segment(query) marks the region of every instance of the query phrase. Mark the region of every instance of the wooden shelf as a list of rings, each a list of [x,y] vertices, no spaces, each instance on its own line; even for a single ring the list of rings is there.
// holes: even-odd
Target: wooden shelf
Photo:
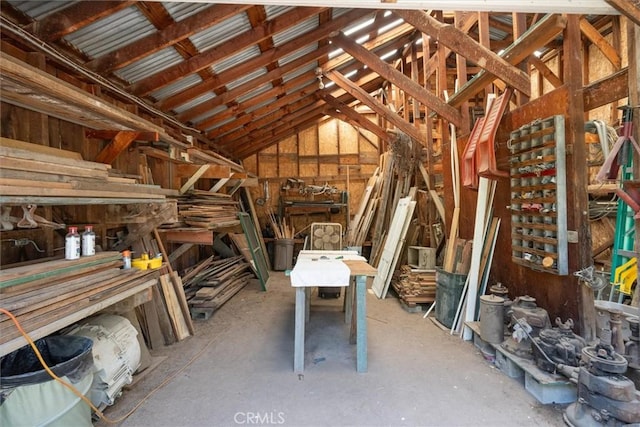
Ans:
[[[543,120],[537,120],[512,132],[510,140],[511,154],[510,161],[512,262],[536,270],[561,275],[568,275],[568,236],[566,220],[567,215],[565,163],[564,116],[556,115]]]

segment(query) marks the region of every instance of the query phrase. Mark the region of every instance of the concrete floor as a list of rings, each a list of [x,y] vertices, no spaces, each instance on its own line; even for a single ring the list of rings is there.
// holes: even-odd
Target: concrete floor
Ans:
[[[367,299],[369,369],[367,373],[357,373],[355,369],[355,346],[348,343],[348,331],[341,308],[341,300],[321,300],[314,291],[312,299],[311,319],[306,332],[305,372],[301,375],[293,373],[294,292],[283,273],[277,272],[271,274],[267,292],[261,292],[257,286],[246,287],[208,320],[196,322],[197,335],[153,353],[168,358],[145,375],[106,411],[108,418],[117,419],[141,404],[120,426],[201,426],[264,425],[313,426],[562,426],[563,406],[543,405],[527,392],[521,382],[506,376],[485,360],[473,345],[445,332],[419,313],[407,313],[393,296],[381,301],[369,291]]]

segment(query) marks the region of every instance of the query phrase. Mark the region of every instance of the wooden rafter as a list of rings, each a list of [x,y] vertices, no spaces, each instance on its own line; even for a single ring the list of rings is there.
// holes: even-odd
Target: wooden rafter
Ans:
[[[400,130],[410,136],[424,145],[426,144],[426,139],[413,125],[385,106],[368,93],[338,72],[333,70],[326,73],[327,77],[329,78],[346,91],[361,102],[368,106],[378,114],[396,126]]]
[[[30,29],[41,39],[48,42],[53,42],[86,26],[104,17],[124,9],[137,2],[132,1],[102,1],[98,2],[78,2],[60,11],[51,14],[31,25]]]
[[[541,75],[549,81],[553,86],[555,88],[562,86],[563,82],[544,62],[534,55],[529,56],[529,63],[535,67],[539,71]]]
[[[632,21],[637,25],[640,26],[640,0],[605,0],[606,2]]]
[[[552,40],[565,28],[567,19],[564,15],[547,15],[534,26],[528,29],[526,33],[524,34],[502,53],[502,58],[512,64],[518,64],[529,57],[538,49]],[[451,106],[458,106],[463,102],[470,98],[484,88],[494,80],[494,76],[485,70],[479,73],[451,97],[448,102]]]
[[[443,23],[421,11],[397,10],[396,13],[419,30],[429,35],[456,53],[461,55],[480,66],[509,85],[526,95],[530,95],[530,81],[527,74],[518,69],[502,58],[473,39],[460,29],[448,24]]]
[[[273,34],[291,27],[303,20],[320,12],[324,8],[296,8],[241,34],[222,44],[208,50],[183,62],[154,74],[128,87],[129,91],[139,96],[143,96],[200,70],[216,63],[253,44],[257,43]]]
[[[92,60],[84,64],[92,70],[107,74],[124,67],[144,57],[152,54],[162,49],[176,44],[199,32],[249,8],[249,5],[226,5],[218,4],[210,7],[181,21],[173,23],[160,30]]]
[[[260,67],[264,67],[271,61],[288,55],[300,49],[306,45],[316,42],[326,36],[327,33],[339,29],[360,18],[366,13],[361,10],[354,10],[324,24],[317,28],[299,36],[294,39],[272,49],[255,58],[252,58],[230,69],[220,73],[215,79],[210,79],[187,89],[177,94],[163,100],[156,105],[160,108],[170,109],[183,104],[209,91],[222,87],[237,78],[238,75],[245,74]]]
[[[336,115],[343,121],[346,121],[354,126],[363,128],[371,132],[383,140],[389,139],[389,135],[379,126],[360,114],[344,103],[327,93],[323,93],[319,96],[330,106],[341,114]],[[335,113],[335,111],[326,110],[328,114]]]
[[[336,45],[342,48],[364,64],[371,68],[386,79],[411,95],[440,115],[446,120],[459,126],[461,123],[461,116],[458,110],[448,105],[432,93],[428,91],[421,86],[405,76],[397,70],[391,67],[375,55],[342,34],[338,34],[332,38]]]
[[[581,31],[604,55],[613,65],[616,70],[620,70],[622,61],[619,54],[616,50],[601,34],[591,23],[584,17],[580,19],[580,27]]]

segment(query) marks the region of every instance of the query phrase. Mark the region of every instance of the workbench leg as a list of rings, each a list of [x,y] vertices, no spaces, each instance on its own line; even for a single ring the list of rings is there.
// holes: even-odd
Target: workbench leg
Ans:
[[[349,324],[351,323],[352,313],[353,301],[354,289],[355,287],[353,283],[350,283],[350,286],[347,286],[345,292],[343,307],[345,314],[345,323]]]
[[[305,317],[306,305],[305,301],[306,291],[305,287],[297,287],[296,290],[295,315],[295,326],[294,349],[294,372],[299,373],[304,372],[304,351],[305,329]]]
[[[356,309],[357,341],[356,345],[357,361],[357,372],[367,372],[367,332],[366,309],[366,276],[356,276]]]
[[[309,322],[310,314],[310,305],[312,289],[314,289],[310,287],[305,287],[305,322]]]

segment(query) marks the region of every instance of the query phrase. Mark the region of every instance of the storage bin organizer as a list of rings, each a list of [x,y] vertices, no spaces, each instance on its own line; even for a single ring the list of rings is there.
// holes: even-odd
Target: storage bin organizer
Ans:
[[[557,115],[541,120],[537,120],[512,132],[510,136],[509,147],[511,151],[510,162],[512,259],[516,263],[533,269],[560,275],[568,275],[568,241],[567,224],[565,134],[564,116]]]

